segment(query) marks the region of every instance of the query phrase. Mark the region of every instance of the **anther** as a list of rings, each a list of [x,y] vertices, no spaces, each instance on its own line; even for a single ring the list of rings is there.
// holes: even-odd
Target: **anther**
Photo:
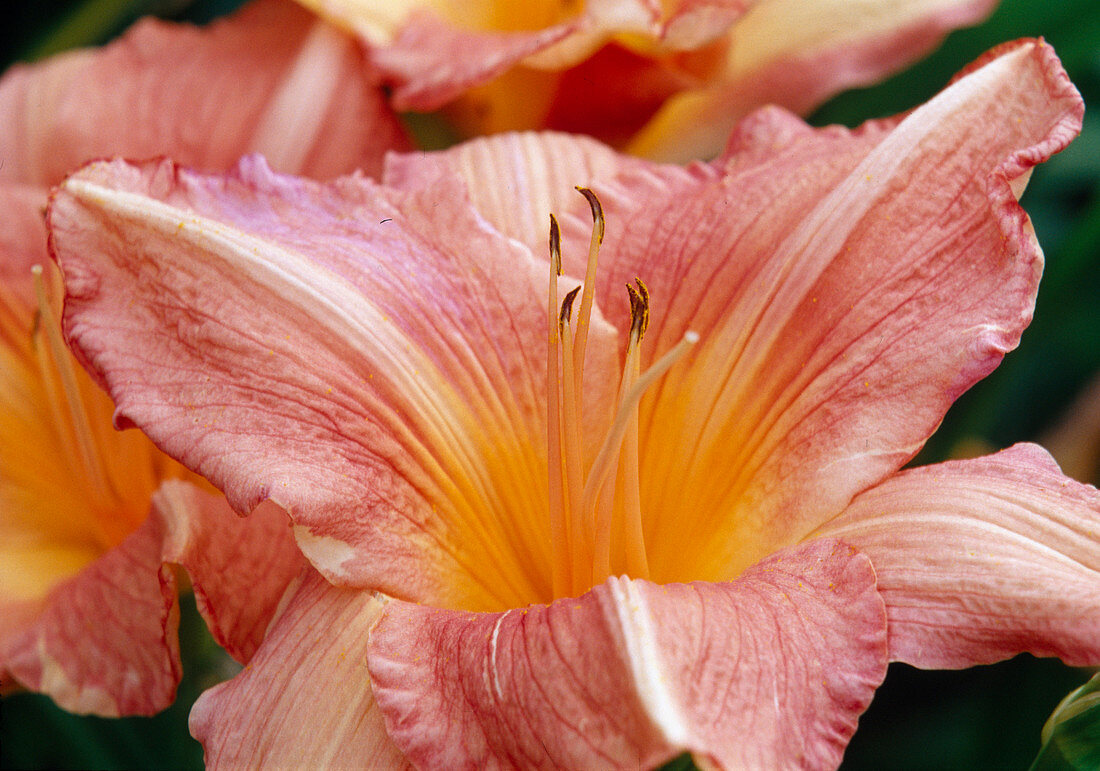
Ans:
[[[558,276],[562,275],[562,265],[560,243],[560,229],[557,221],[554,215],[550,213],[549,247],[551,264],[553,275]]]
[[[592,239],[597,245],[602,244],[605,231],[605,226],[604,215],[601,203],[593,191],[587,187],[576,186],[576,190],[582,194],[587,200],[591,209],[594,226]]]
[[[637,289],[630,284],[626,285],[629,300],[632,321],[630,333],[631,339],[636,342],[640,341],[648,328],[649,314],[649,293],[647,288],[640,278],[636,278]]]
[[[564,296],[561,306],[561,311],[559,317],[560,328],[564,337],[564,331],[571,321],[572,309],[575,300],[582,287],[578,286]]]

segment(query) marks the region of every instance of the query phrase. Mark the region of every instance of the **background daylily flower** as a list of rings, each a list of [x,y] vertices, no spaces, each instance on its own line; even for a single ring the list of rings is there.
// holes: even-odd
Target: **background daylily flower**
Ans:
[[[303,575],[246,673],[204,695],[191,717],[210,764],[336,762],[355,756],[428,765],[496,761],[515,764],[652,765],[686,750],[723,766],[835,766],[889,660],[956,668],[1029,651],[1078,663],[1100,663],[1100,493],[1064,477],[1042,449],[1022,444],[993,456],[901,472],[959,394],[994,368],[1029,323],[1043,258],[1018,199],[1029,169],[1066,145],[1080,128],[1082,102],[1047,45],[1025,40],[992,51],[928,104],[898,118],[816,132],[781,109],[762,110],[740,124],[717,162],[678,168],[620,156],[590,139],[522,133],[469,143],[442,154],[393,156],[380,184],[355,176],[324,185],[277,175],[252,158],[227,177],[197,174],[168,163],[94,163],[63,183],[49,214],[53,249],[66,274],[68,338],[115,398],[121,420],[139,425],[168,453],[215,483],[239,512],[274,501],[292,517],[299,546],[317,571]],[[558,303],[586,272],[591,205],[569,188],[580,181],[599,193],[607,227],[598,270],[559,327]],[[545,212],[559,213],[563,279],[546,257]],[[110,302],[123,289],[134,302]]]
[[[806,113],[840,90],[873,82],[928,52],[951,29],[980,21],[996,4],[996,0],[757,0],[592,0],[586,3],[482,1],[300,0],[304,5],[358,33],[372,49],[372,59],[394,85],[394,105],[401,110],[430,111],[443,107],[466,136],[510,130],[548,128],[584,133],[658,160],[680,161],[717,155],[736,120],[768,102]]]
[[[0,243],[0,552],[0,677],[6,690],[17,686],[47,693],[66,709],[103,715],[153,714],[172,702],[180,674],[176,577],[166,562],[182,564],[190,574],[198,605],[218,641],[242,662],[251,658],[285,588],[302,563],[282,513],[271,509],[256,520],[240,520],[206,483],[159,452],[138,432],[116,433],[111,424],[114,405],[72,358],[59,332],[60,278],[48,256],[43,218],[48,188],[87,159],[123,153],[135,157],[170,154],[190,164],[215,170],[231,166],[242,152],[263,151],[278,169],[327,178],[361,167],[377,172],[386,149],[407,147],[405,137],[365,72],[361,54],[351,40],[287,1],[262,0],[230,19],[205,29],[145,20],[108,48],[68,53],[37,65],[13,67],[0,82],[0,200],[5,214]],[[37,294],[31,266],[40,266]]]

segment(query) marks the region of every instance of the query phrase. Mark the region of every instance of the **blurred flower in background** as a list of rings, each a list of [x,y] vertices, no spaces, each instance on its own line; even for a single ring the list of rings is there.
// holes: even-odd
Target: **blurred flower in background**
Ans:
[[[869,84],[925,54],[950,30],[982,20],[997,0],[680,0],[591,0],[587,2],[462,0],[300,0],[305,5],[360,35],[393,93],[395,108],[423,112],[442,109],[464,137],[509,130],[554,129],[590,135],[634,154],[674,162],[716,156],[736,121],[763,104],[778,104],[803,114],[843,89]]]

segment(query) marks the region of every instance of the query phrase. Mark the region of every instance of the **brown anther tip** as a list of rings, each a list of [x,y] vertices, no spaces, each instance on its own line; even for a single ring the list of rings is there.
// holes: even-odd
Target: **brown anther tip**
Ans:
[[[602,243],[604,235],[604,215],[601,203],[596,195],[591,189],[584,187],[576,186],[576,190],[582,194],[587,200],[591,209],[594,226],[594,232],[599,243]]]
[[[560,228],[555,217],[551,212],[550,217],[549,246],[551,265],[556,275],[562,275],[562,267],[560,245]]]
[[[576,297],[580,291],[583,285],[579,285],[566,294],[562,301],[559,317],[559,323],[563,329],[571,320],[572,307]]]
[[[637,288],[629,284],[626,285],[631,298],[632,324],[632,332],[637,325],[638,329],[639,339],[644,335],[648,328],[649,317],[650,295],[648,288],[640,278],[636,277],[635,281]]]
[[[643,284],[639,282],[640,289],[636,289],[632,284],[625,284],[627,290],[631,308],[631,336],[640,340],[645,333],[648,326],[649,314],[649,296],[648,291]]]

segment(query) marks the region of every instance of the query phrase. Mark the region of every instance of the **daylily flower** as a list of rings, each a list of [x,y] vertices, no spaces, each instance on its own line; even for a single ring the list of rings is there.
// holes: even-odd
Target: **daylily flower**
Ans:
[[[300,0],[304,5],[358,33],[372,51],[372,59],[394,86],[393,101],[398,110],[432,111],[443,107],[467,137],[508,130],[547,128],[583,133],[658,160],[680,161],[717,155],[736,120],[770,102],[804,114],[842,89],[869,84],[926,53],[950,30],[980,21],[997,5],[995,0],[597,0],[586,2],[538,2],[426,0]]]
[[[172,702],[180,675],[176,576],[165,563],[181,563],[189,572],[199,607],[216,637],[238,660],[247,661],[255,650],[285,588],[302,564],[281,512],[273,510],[254,520],[240,520],[208,484],[163,455],[139,432],[117,433],[111,427],[114,405],[72,358],[59,331],[60,279],[47,252],[43,217],[49,188],[87,159],[122,153],[137,157],[168,153],[195,166],[224,170],[247,151],[263,151],[279,169],[327,178],[362,167],[378,172],[384,151],[408,146],[394,118],[366,76],[356,43],[293,4],[265,0],[206,30],[146,20],[106,49],[68,53],[37,65],[13,67],[0,82],[0,198],[5,214],[0,243],[0,542],[0,683],[45,692],[67,710],[108,715],[156,713]]]
[[[991,52],[923,108],[856,129],[813,129],[776,107],[742,121],[718,161],[681,168],[621,156],[593,140],[555,134],[507,134],[440,153],[391,156],[381,183],[354,176],[325,185],[275,174],[254,157],[226,176],[200,174],[169,163],[93,163],[63,183],[48,214],[54,253],[65,271],[68,339],[117,400],[119,421],[139,425],[168,453],[213,482],[240,513],[274,501],[293,518],[298,545],[316,570],[303,575],[246,671],[200,698],[190,721],[210,764],[649,767],[685,751],[720,767],[834,767],[891,659],[926,667],[962,667],[1029,651],[1079,664],[1100,662],[1100,493],[1063,476],[1043,449],[1022,444],[990,457],[902,471],[961,392],[991,371],[1030,320],[1043,257],[1018,199],[1029,169],[1066,145],[1080,128],[1082,102],[1047,45],[1023,40]],[[547,211],[560,219],[546,244]]]

